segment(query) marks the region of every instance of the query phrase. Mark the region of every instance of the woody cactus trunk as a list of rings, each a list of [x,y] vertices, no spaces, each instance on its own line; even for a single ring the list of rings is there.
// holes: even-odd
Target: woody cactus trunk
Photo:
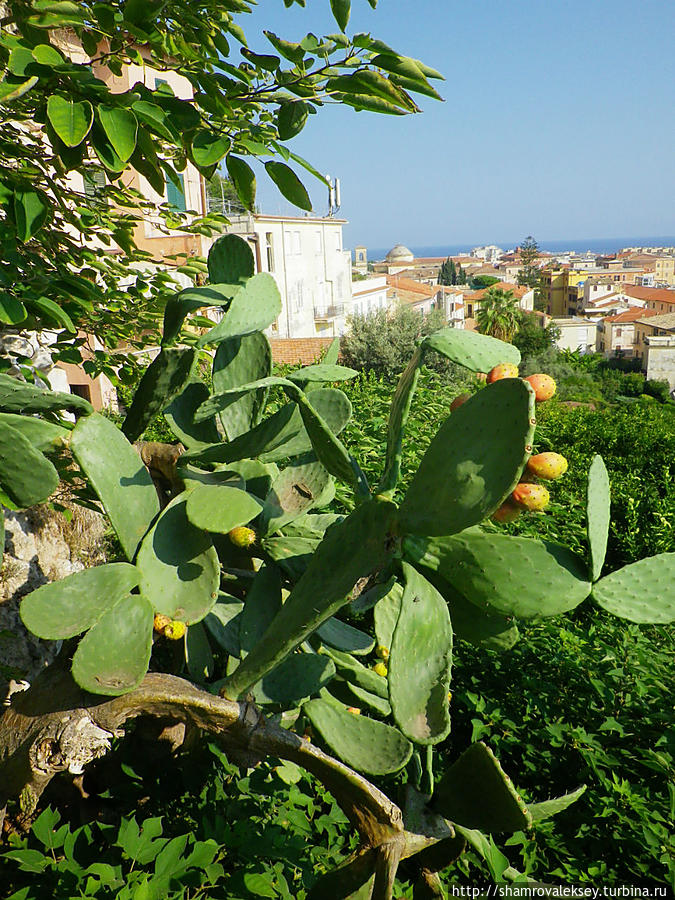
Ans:
[[[77,772],[108,749],[129,719],[142,715],[169,717],[215,735],[233,759],[251,765],[268,755],[292,760],[317,776],[336,797],[360,835],[359,851],[317,885],[310,896],[390,898],[399,861],[414,856],[426,894],[443,896],[438,874],[469,846],[486,855],[491,847],[486,834],[523,830],[572,803],[581,792],[526,806],[490,750],[480,742],[466,749],[434,785],[433,753],[451,730],[448,698],[454,637],[506,651],[519,639],[517,620],[562,614],[588,599],[632,622],[666,622],[675,618],[675,605],[667,591],[675,575],[675,554],[662,554],[601,577],[609,523],[609,485],[602,459],[595,458],[588,480],[588,560],[555,543],[506,535],[486,521],[514,490],[533,451],[536,397],[530,384],[516,377],[503,378],[476,392],[441,425],[403,497],[396,493],[406,422],[427,350],[435,351],[477,373],[520,360],[517,348],[480,334],[447,328],[421,340],[392,398],[381,481],[371,487],[355,457],[338,437],[351,415],[350,401],[336,385],[357,373],[338,364],[336,343],[321,363],[275,378],[265,331],[281,313],[281,298],[272,276],[256,273],[249,245],[234,235],[217,240],[209,256],[210,284],[178,292],[166,304],[163,345],[142,378],[121,429],[80,399],[0,376],[0,484],[6,505],[25,507],[48,500],[60,481],[52,457],[65,454],[78,471],[113,526],[126,559],[91,568],[40,588],[22,600],[21,615],[26,627],[39,638],[63,642],[60,657],[25,692],[13,695],[0,720],[0,807],[19,797],[23,816],[30,817],[48,781],[60,771]],[[173,471],[163,507],[148,469],[132,444],[161,410],[185,452],[168,449]],[[184,641],[186,679],[158,671],[157,646],[171,637]],[[201,335],[184,327],[187,315],[203,307],[220,307],[220,323]],[[395,804],[370,780],[407,769],[406,788]],[[336,480],[352,488],[354,508],[347,516],[329,511]],[[212,390],[197,378],[202,348],[212,349]],[[517,881],[523,877],[509,869],[502,877]]]

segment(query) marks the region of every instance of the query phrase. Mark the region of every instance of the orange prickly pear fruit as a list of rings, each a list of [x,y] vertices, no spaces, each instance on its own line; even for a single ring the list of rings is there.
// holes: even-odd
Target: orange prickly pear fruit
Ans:
[[[516,519],[521,513],[521,508],[514,503],[509,497],[492,515],[491,518],[495,521],[501,523],[507,523]]]
[[[255,530],[245,526],[240,526],[233,529],[228,532],[228,537],[235,546],[246,549],[256,543],[257,536]]]
[[[187,627],[183,621],[171,620],[167,626],[162,630],[165,637],[171,640],[179,640],[186,634]]]
[[[468,393],[464,393],[455,397],[450,406],[450,411],[453,412],[467,401],[472,395]]]
[[[549,505],[550,497],[548,490],[542,485],[524,482],[518,484],[512,493],[511,497],[515,503],[530,511],[539,511],[544,509]]]
[[[565,474],[568,468],[568,462],[566,458],[560,454],[553,452],[547,452],[531,456],[527,464],[527,468],[531,473],[544,480],[554,480]]]
[[[388,647],[382,645],[378,645],[376,649],[376,655],[381,659],[385,661],[389,658],[390,652]]]
[[[361,712],[360,708],[352,707],[348,707],[347,710],[350,713],[354,715],[359,715],[362,713]]]
[[[382,677],[386,677],[388,673],[388,669],[384,662],[379,662],[372,668],[376,673]]]
[[[535,398],[537,402],[545,401],[551,399],[556,392],[556,381],[550,376],[543,373],[539,373],[528,376],[524,380],[531,385],[535,392]]]
[[[492,368],[487,375],[487,383],[491,384],[499,380],[506,378],[517,378],[519,374],[517,365],[509,363],[502,363]]]
[[[171,618],[165,615],[159,614],[154,615],[153,627],[155,632],[162,633],[164,632],[165,628],[171,624]]]

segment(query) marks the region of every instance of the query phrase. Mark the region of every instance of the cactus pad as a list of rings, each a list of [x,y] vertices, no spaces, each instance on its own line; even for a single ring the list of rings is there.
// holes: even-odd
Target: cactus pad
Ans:
[[[215,394],[271,375],[272,361],[271,347],[267,338],[261,331],[248,335],[234,337],[223,341],[218,345],[213,362],[213,390]],[[229,441],[247,432],[254,426],[258,424],[267,399],[268,389],[263,388],[242,397],[219,412],[220,423]]]
[[[188,492],[185,508],[188,520],[196,527],[205,531],[226,534],[234,528],[248,523],[258,515],[263,507],[262,502],[239,488],[222,484],[199,484]]]
[[[356,370],[344,366],[321,363],[302,368],[291,372],[288,376],[289,380],[299,383],[308,382],[337,382],[350,380],[356,377],[358,373]]]
[[[388,689],[387,680],[357,660],[350,654],[333,648],[329,646],[321,647],[320,652],[329,656],[340,671],[340,675],[348,682],[382,699],[388,699]]]
[[[164,411],[164,416],[174,434],[185,446],[190,451],[195,451],[220,441],[220,436],[213,418],[209,418],[199,422],[194,422],[194,416],[198,407],[208,399],[209,395],[208,388],[201,382],[192,380]]]
[[[452,629],[446,602],[436,589],[411,566],[402,562],[405,585],[398,619],[392,640],[389,661],[389,697],[394,717],[403,734],[416,743],[433,744],[443,740],[450,731],[450,719],[448,709],[448,695],[452,650]]]
[[[281,579],[279,568],[271,564],[264,564],[256,575],[246,597],[245,606],[240,618],[239,632],[241,649],[247,653],[255,646],[281,608],[282,604]]]
[[[385,717],[391,715],[391,707],[388,700],[361,687],[352,681],[347,680],[345,683],[349,690],[357,700],[360,706],[365,706],[378,715]]]
[[[387,445],[385,467],[378,489],[378,493],[389,493],[393,491],[398,481],[402,456],[402,444],[405,426],[407,422],[418,380],[423,356],[422,347],[417,347],[406,368],[399,379],[396,390],[391,402],[387,430]]]
[[[46,421],[35,416],[6,413],[0,413],[0,430],[4,426],[9,426],[21,432],[36,450],[46,452],[53,450],[64,443],[70,435],[70,431],[62,426]]]
[[[575,608],[589,595],[592,586],[586,579],[586,567],[583,560],[564,546],[528,538],[485,533],[478,529],[470,529],[466,533],[445,538],[405,540],[403,548],[407,558],[438,573],[465,598],[484,612],[522,618],[554,616]]]
[[[0,486],[12,502],[22,508],[29,507],[47,500],[59,485],[59,475],[52,463],[38,450],[32,445],[28,437],[14,427],[0,423]]]
[[[592,596],[597,605],[619,617],[640,624],[661,624],[675,621],[675,551],[652,556],[626,566],[597,581],[593,587]]]
[[[136,441],[155,416],[161,412],[181,392],[190,379],[196,359],[196,351],[192,348],[163,348],[147,368],[134,394],[133,400],[122,426],[122,431],[129,441]]]
[[[544,801],[528,804],[528,810],[532,818],[532,822],[542,821],[551,817],[563,811],[579,799],[586,790],[586,785],[583,785],[576,790],[567,794]]]
[[[279,566],[291,580],[296,581],[301,577],[306,570],[316,549],[321,541],[321,535],[315,537],[287,536],[264,538],[262,542],[263,549],[268,556],[279,565]]]
[[[534,431],[534,392],[521,379],[505,379],[481,390],[449,416],[432,441],[412,481],[400,509],[402,530],[416,534],[435,535],[453,534],[478,523],[493,513],[516,485],[530,454]]]
[[[587,494],[587,529],[591,558],[590,577],[592,581],[596,581],[600,576],[606,554],[610,517],[610,486],[608,473],[601,455],[596,455],[591,464],[588,475]]]
[[[179,336],[185,319],[188,314],[200,308],[228,305],[235,293],[242,288],[240,284],[224,284],[220,283],[188,288],[176,293],[168,299],[164,311],[162,335],[162,347],[166,347],[172,344]]]
[[[426,337],[422,345],[424,349],[436,351],[456,363],[476,372],[487,372],[499,364],[506,362],[516,364],[520,362],[520,353],[516,346],[476,332],[448,327]]]
[[[140,683],[147,670],[152,646],[153,612],[151,605],[142,595],[135,594],[126,596],[109,609],[87,633],[80,642],[73,658],[72,669],[73,678],[83,689],[93,693],[116,696],[130,691]]]
[[[19,380],[11,376],[0,374],[0,411],[27,414],[37,412],[59,411],[65,409],[71,409],[78,410],[85,414],[93,413],[93,407],[87,400],[74,394],[43,389]]]
[[[294,460],[284,469],[273,483],[266,499],[262,516],[262,529],[265,534],[272,534],[313,507],[330,480],[330,476],[321,463],[317,462],[312,453]]]
[[[136,567],[126,563],[110,563],[71,574],[62,580],[46,584],[24,597],[20,609],[21,618],[29,631],[41,638],[52,640],[65,639],[78,635],[92,626],[104,612],[129,593],[139,583],[139,573]]]
[[[233,597],[221,593],[211,611],[203,620],[205,626],[218,645],[229,654],[237,658],[241,655],[240,638],[239,630],[241,621],[241,616],[244,606],[243,602]]]
[[[336,754],[348,765],[361,772],[376,775],[382,775],[399,771],[409,760],[412,750],[412,744],[396,729],[381,722],[349,713],[346,708],[340,708],[335,701],[316,699],[305,704],[303,710],[319,733]]]
[[[275,322],[281,312],[281,296],[274,277],[268,273],[259,273],[248,280],[241,290],[235,294],[227,311],[221,321],[199,339],[197,346],[201,347],[237,336],[249,335],[263,330]]]
[[[202,685],[212,678],[214,670],[214,658],[203,621],[190,626],[185,633],[185,660],[188,671],[192,680]]]
[[[356,655],[364,655],[370,653],[374,647],[375,641],[371,636],[356,628],[332,616],[318,628],[316,633],[322,641],[339,650]]]
[[[395,581],[387,594],[378,601],[374,608],[374,625],[378,646],[391,649],[394,632],[400,613],[403,594],[403,587]]]
[[[70,446],[78,462],[103,504],[128,559],[133,560],[140,542],[159,512],[159,505],[155,488],[148,471],[139,456],[120,431],[111,421],[100,415],[95,414],[79,420],[71,435]]]
[[[335,666],[329,658],[317,654],[295,653],[290,656],[277,667],[266,675],[252,690],[255,702],[262,705],[269,704],[280,705],[286,708],[302,704],[325,687],[335,675]]]
[[[245,239],[233,234],[227,234],[218,238],[211,247],[208,256],[208,268],[209,280],[214,283],[238,283],[243,284],[254,275],[255,267],[253,252],[250,245]]]
[[[217,597],[219,582],[219,562],[209,536],[190,522],[186,514],[187,494],[181,494],[168,505],[143,541],[138,554],[137,564],[141,574],[140,589],[152,605],[154,611],[191,624],[200,620],[211,610]]]
[[[437,786],[431,804],[433,809],[452,822],[469,829],[478,829],[486,833],[499,832],[513,832],[531,828],[532,818],[508,776],[504,772],[491,750],[482,741],[471,745],[447,770]]]

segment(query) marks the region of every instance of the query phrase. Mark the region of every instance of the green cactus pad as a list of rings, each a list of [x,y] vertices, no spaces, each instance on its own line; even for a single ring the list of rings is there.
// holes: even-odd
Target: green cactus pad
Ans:
[[[377,861],[377,854],[375,849],[368,849],[351,856],[338,867],[323,874],[306,895],[306,900],[371,900],[374,884]]]
[[[587,494],[587,530],[591,556],[590,577],[591,581],[598,581],[604,563],[608,539],[610,516],[610,486],[608,473],[601,455],[596,455],[591,464],[588,475]]]
[[[396,510],[393,504],[371,501],[366,501],[359,506],[342,522],[330,528],[316,550],[306,570],[265,634],[234,674],[227,685],[227,695],[233,698],[241,695],[295,649],[324,622],[349,601],[349,594],[358,580],[386,563],[392,551],[391,536],[395,524]]]
[[[247,653],[251,651],[263,635],[282,606],[281,577],[279,569],[274,564],[264,564],[257,573],[247,594],[244,609],[241,615],[239,632],[241,649]]]
[[[338,382],[354,379],[359,373],[355,370],[344,366],[328,364],[324,363],[313,365],[296,370],[292,372],[288,375],[289,380],[299,383],[308,382]]]
[[[238,235],[228,234],[218,238],[211,247],[208,256],[208,268],[209,280],[214,283],[226,282],[243,284],[254,275],[255,267],[253,252],[249,243]]]
[[[212,417],[199,422],[194,421],[195,411],[209,398],[209,389],[201,382],[192,380],[164,411],[164,415],[173,433],[185,446],[190,451],[199,451],[205,447],[220,442],[220,437],[215,422]]]
[[[239,658],[241,654],[240,635],[241,614],[244,607],[243,602],[226,594],[220,593],[217,601],[208,615],[204,618],[203,623],[218,645],[230,655]]]
[[[259,514],[264,505],[258,499],[242,490],[225,484],[199,484],[188,492],[186,503],[186,513],[189,520],[194,526],[205,531],[226,534],[235,527],[247,524]]]
[[[432,808],[454,824],[470,829],[478,829],[486,833],[519,831],[531,828],[532,818],[508,776],[504,772],[492,751],[482,741],[473,744],[449,767],[436,787],[431,804]]]
[[[335,702],[316,699],[305,704],[303,710],[322,737],[335,753],[348,765],[363,773],[375,775],[383,775],[399,771],[409,760],[412,750],[412,744],[396,729],[381,722],[370,719],[362,715],[354,715],[338,707]]]
[[[330,476],[321,463],[317,462],[313,454],[307,454],[293,460],[280,474],[273,483],[266,499],[261,520],[261,528],[264,534],[274,533],[284,526],[313,507],[330,480]]]
[[[552,817],[565,810],[580,798],[587,789],[587,785],[583,785],[574,791],[564,795],[544,801],[529,803],[527,807],[533,822],[542,821]]]
[[[638,624],[664,624],[675,620],[675,552],[659,554],[628,565],[597,581],[592,590],[592,597],[596,604],[614,615]]]
[[[189,624],[199,621],[211,610],[217,598],[220,572],[218,558],[208,534],[194,526],[187,517],[186,510],[188,494],[181,494],[168,505],[142,543],[138,555],[137,564],[141,574],[140,590],[152,605],[155,611]]]
[[[474,395],[445,421],[432,441],[411,483],[400,510],[402,530],[415,534],[434,535],[453,534],[478,523],[492,514],[515,486],[531,452],[534,432],[534,393],[530,385],[519,379],[504,379],[493,384]]]
[[[400,613],[403,594],[403,588],[401,584],[393,582],[388,593],[379,600],[374,608],[374,625],[378,646],[391,650],[394,632]]]
[[[150,603],[141,595],[135,594],[121,599],[99,619],[80,642],[73,658],[72,669],[73,678],[83,689],[93,693],[114,696],[123,694],[138,686],[147,671],[152,647],[153,611]]]
[[[190,626],[186,632],[184,641],[186,666],[191,679],[200,684],[205,684],[213,677],[215,661],[203,621]]]
[[[151,421],[181,392],[190,379],[197,355],[194,348],[163,348],[145,371],[136,391],[130,408],[122,425],[122,431],[130,442],[137,440]]]
[[[375,607],[382,598],[387,596],[393,587],[396,580],[395,576],[391,576],[387,581],[376,585],[361,594],[349,605],[349,612],[353,615],[358,616],[362,616],[369,610]]]
[[[512,617],[479,610],[437,573],[425,568],[424,575],[437,589],[448,603],[453,631],[455,637],[483,648],[502,652],[512,648],[520,638],[519,630]]]
[[[32,415],[23,415],[8,413],[0,413],[0,431],[5,425],[14,428],[25,436],[36,451],[48,452],[62,446],[70,435],[70,430]]]
[[[357,701],[356,706],[364,706],[376,714],[385,717],[391,715],[391,707],[388,700],[361,687],[353,681],[346,680],[345,683],[351,693]]]
[[[244,480],[247,492],[263,500],[269,492],[272,483],[279,473],[278,467],[273,464],[266,464],[254,459],[244,459],[228,463],[227,468],[241,475]]]
[[[272,355],[270,343],[264,333],[256,332],[248,335],[234,337],[222,341],[217,348],[213,363],[213,390],[214,394],[272,375]],[[220,423],[229,441],[248,432],[251,428],[259,424],[267,399],[268,389],[262,388],[258,391],[249,393],[227,406],[218,413]]]
[[[284,526],[284,534],[289,536],[322,537],[327,529],[333,525],[344,520],[345,515],[334,513],[311,513],[306,513]]]
[[[352,486],[359,495],[364,496],[369,495],[368,482],[357,462],[349,453],[337,436],[332,432],[330,426],[313,405],[314,392],[308,396],[301,394],[296,397],[304,424],[317,457],[327,470],[339,480]]]
[[[450,731],[450,719],[448,707],[448,695],[452,654],[452,628],[446,602],[436,589],[411,566],[402,562],[405,584],[398,620],[393,637],[388,665],[389,698],[395,720],[404,735],[418,744],[434,744],[444,739]]]
[[[10,500],[19,507],[24,508],[43,502],[55,491],[59,484],[59,475],[52,463],[38,450],[34,448],[27,436],[17,429],[6,424],[0,423],[0,486]]]
[[[226,466],[210,471],[203,470],[191,465],[185,465],[180,468],[180,477],[185,484],[186,490],[195,488],[201,485],[206,486],[224,486],[245,492],[246,486],[245,479],[237,472]]]
[[[448,327],[425,337],[422,347],[426,350],[432,350],[473,371],[487,373],[494,367],[502,363],[519,364],[521,359],[520,351],[514,345],[477,332]]]
[[[79,420],[71,436],[70,447],[78,462],[97,494],[103,505],[128,559],[133,560],[140,542],[159,512],[159,505],[156,491],[149,473],[136,452],[118,428],[110,420],[95,414]]]
[[[197,345],[201,347],[237,336],[249,335],[255,332],[263,330],[275,322],[281,312],[281,296],[274,277],[268,273],[259,273],[249,279],[241,290],[235,294],[226,313],[221,321],[200,338]]]
[[[423,354],[421,347],[417,347],[405,370],[400,377],[397,387],[391,402],[387,431],[387,444],[385,468],[376,493],[392,493],[399,479],[402,454],[402,443],[405,429],[419,377]]]
[[[364,655],[370,653],[376,644],[371,636],[356,628],[332,616],[318,628],[316,633],[322,641],[339,650],[357,655]]]
[[[285,536],[266,538],[262,539],[262,546],[264,551],[272,560],[276,562],[286,575],[294,582],[299,580],[306,570],[315,552],[321,541],[321,537],[317,534],[316,538]]]
[[[365,666],[350,654],[328,646],[322,646],[319,652],[329,656],[339,670],[342,677],[348,682],[357,686],[382,699],[389,699],[387,679],[379,675],[371,669]]]
[[[73,394],[43,389],[19,380],[11,376],[0,374],[0,411],[26,414],[38,412],[59,411],[65,409],[78,410],[85,414],[93,413],[93,406],[85,399]]]
[[[330,682],[335,674],[335,666],[327,657],[314,654],[296,653],[290,656],[276,668],[267,674],[252,690],[254,701],[261,705],[274,704],[287,708],[300,705],[316,694]]]
[[[34,634],[43,639],[58,640],[73,637],[88,629],[100,618],[102,614],[139,584],[139,573],[136,567],[126,563],[111,563],[71,574],[62,580],[46,584],[26,596],[21,602],[20,613],[25,626]]]
[[[472,529],[463,534],[431,539],[405,539],[404,552],[408,560],[437,572],[468,601],[484,612],[520,618],[532,618],[558,615],[576,607],[589,595],[592,586],[586,579],[586,567],[583,560],[564,546],[529,538],[485,533],[478,529]]]
[[[241,284],[226,284],[220,283],[188,288],[175,294],[169,298],[165,306],[163,322],[162,347],[166,347],[172,344],[179,336],[186,316],[191,312],[203,307],[225,306],[229,304],[234,294],[241,289]]]

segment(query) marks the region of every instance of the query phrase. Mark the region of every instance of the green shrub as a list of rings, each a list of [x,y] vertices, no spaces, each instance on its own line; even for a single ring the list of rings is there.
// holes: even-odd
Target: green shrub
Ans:
[[[645,381],[644,388],[644,394],[657,399],[665,403],[670,399],[670,388],[667,380],[658,380],[650,379]]]

